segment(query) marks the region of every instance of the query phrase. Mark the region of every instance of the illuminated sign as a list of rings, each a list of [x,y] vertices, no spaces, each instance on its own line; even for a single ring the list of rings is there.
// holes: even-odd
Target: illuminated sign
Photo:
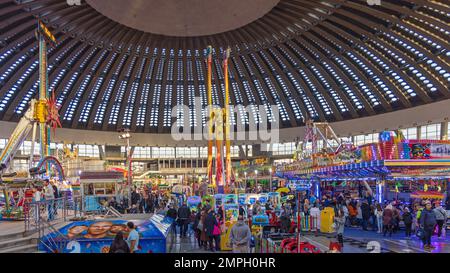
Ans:
[[[250,164],[249,160],[241,160],[240,163],[241,166],[248,166]]]
[[[255,160],[255,164],[261,165],[266,164],[267,164],[269,160],[267,159],[269,158],[258,158],[256,159]]]
[[[292,180],[290,181],[289,182],[288,187],[293,190],[300,191],[304,191],[308,190],[312,187],[312,183],[308,181],[296,180]]]

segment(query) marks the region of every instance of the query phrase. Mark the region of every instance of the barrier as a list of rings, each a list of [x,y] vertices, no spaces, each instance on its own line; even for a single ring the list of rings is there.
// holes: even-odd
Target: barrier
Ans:
[[[24,204],[24,214],[25,232],[39,231],[43,226],[44,221],[48,223],[61,221],[59,222],[67,221],[69,217],[76,217],[78,213],[81,217],[81,207],[80,203],[81,199],[75,197],[64,195],[63,197],[35,202],[30,202],[26,201]]]
[[[309,215],[305,216],[303,212],[300,215],[300,223],[301,231],[308,232],[318,232],[320,229],[320,218],[317,216]]]
[[[280,245],[276,242],[270,239],[264,238],[260,239],[258,239],[259,241],[259,251],[256,252],[263,253],[283,253],[283,250]]]

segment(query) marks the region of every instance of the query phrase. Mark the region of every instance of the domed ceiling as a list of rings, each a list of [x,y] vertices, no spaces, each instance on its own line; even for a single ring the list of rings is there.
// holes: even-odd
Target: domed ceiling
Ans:
[[[38,44],[35,37],[37,18],[45,22],[57,37],[57,45],[49,48],[49,85],[56,95],[64,128],[71,128],[114,131],[119,128],[128,127],[136,132],[169,133],[175,120],[171,115],[172,107],[186,104],[190,109],[189,114],[179,114],[178,119],[188,119],[191,126],[205,124],[205,114],[199,120],[194,109],[195,98],[200,96],[202,105],[207,106],[205,48],[209,45],[213,45],[213,103],[219,105],[224,105],[224,77],[222,67],[222,53],[229,46],[232,51],[229,67],[231,103],[235,105],[252,106],[248,115],[259,118],[258,106],[279,105],[281,128],[303,126],[306,118],[332,122],[384,113],[450,98],[449,20],[450,6],[448,1],[402,0],[381,0],[380,5],[369,5],[378,1],[348,0],[274,0],[218,1],[195,0],[189,1],[163,0],[104,1],[96,0],[80,1],[80,5],[68,5],[79,1],[46,0],[0,1],[0,119],[7,121],[18,121],[27,108],[29,101],[38,93]],[[241,119],[248,123],[242,108],[230,119],[234,125]]]

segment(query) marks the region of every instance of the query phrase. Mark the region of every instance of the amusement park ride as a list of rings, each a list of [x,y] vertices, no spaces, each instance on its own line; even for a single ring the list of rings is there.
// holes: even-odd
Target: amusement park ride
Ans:
[[[50,93],[48,86],[47,51],[47,42],[52,46],[56,44],[56,38],[44,24],[39,19],[36,34],[39,44],[39,95],[38,99],[32,99],[28,109],[17,125],[0,156],[0,161],[3,171],[11,168],[11,162],[19,148],[31,132],[32,134],[32,143],[30,159],[30,171],[27,176],[30,177],[33,169],[34,174],[57,173],[60,180],[64,180],[64,172],[58,160],[54,157],[50,155],[50,146],[52,131],[54,133],[57,127],[61,127],[59,119],[58,108],[55,97],[54,92]],[[3,215],[11,211],[9,196],[9,192],[13,189],[17,189],[17,183],[6,183],[3,180],[1,185],[5,199],[5,207]],[[34,167],[34,146],[36,139],[36,131],[39,126],[40,154],[40,159],[37,165]]]
[[[326,122],[315,122],[312,120],[306,120],[306,131],[304,139],[302,143],[298,145],[298,148],[294,154],[294,160],[298,162],[307,162],[312,167],[318,167],[324,163],[330,165],[340,161],[347,161],[354,162],[356,158],[355,152],[356,148],[351,141],[344,141],[338,138],[332,127]],[[370,187],[367,182],[363,181],[363,183],[370,195],[374,195]],[[311,151],[306,150],[308,143],[311,143]],[[319,141],[322,141],[323,146],[319,150]]]
[[[232,179],[232,173],[230,149],[230,124],[229,101],[228,61],[231,50],[230,48],[224,51],[223,62],[223,67],[225,82],[225,103],[224,108],[218,108],[213,106],[212,97],[212,46],[208,46],[207,51],[207,88],[209,111],[208,134],[208,154],[207,175],[208,183],[215,186],[217,192],[222,194],[229,191]],[[214,139],[216,144],[215,167],[215,178],[213,178],[213,145]],[[222,153],[224,140],[225,142],[225,163]]]

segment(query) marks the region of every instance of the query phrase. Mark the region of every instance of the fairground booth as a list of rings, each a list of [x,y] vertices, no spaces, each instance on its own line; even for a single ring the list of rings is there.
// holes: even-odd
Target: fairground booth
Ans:
[[[277,174],[291,181],[296,180],[309,181],[315,186],[312,191],[319,195],[318,190],[346,191],[357,198],[363,185],[369,185],[374,191],[377,199],[380,203],[389,200],[402,199],[406,201],[412,201],[409,199],[444,199],[444,192],[448,189],[450,174],[450,141],[444,140],[406,140],[399,130],[379,133],[379,143],[366,144],[341,153],[331,154],[315,154],[312,159],[301,160],[293,164],[281,168]]]
[[[113,220],[109,219],[84,221],[75,221],[54,232],[48,234],[41,238],[39,245],[39,250],[48,253],[108,253],[115,236],[119,231],[123,232],[126,237],[129,231],[126,223],[130,221],[134,223],[140,238],[138,248],[138,253],[165,253],[170,252],[173,244],[173,236],[170,235],[172,221],[158,214],[156,214],[147,220]]]

